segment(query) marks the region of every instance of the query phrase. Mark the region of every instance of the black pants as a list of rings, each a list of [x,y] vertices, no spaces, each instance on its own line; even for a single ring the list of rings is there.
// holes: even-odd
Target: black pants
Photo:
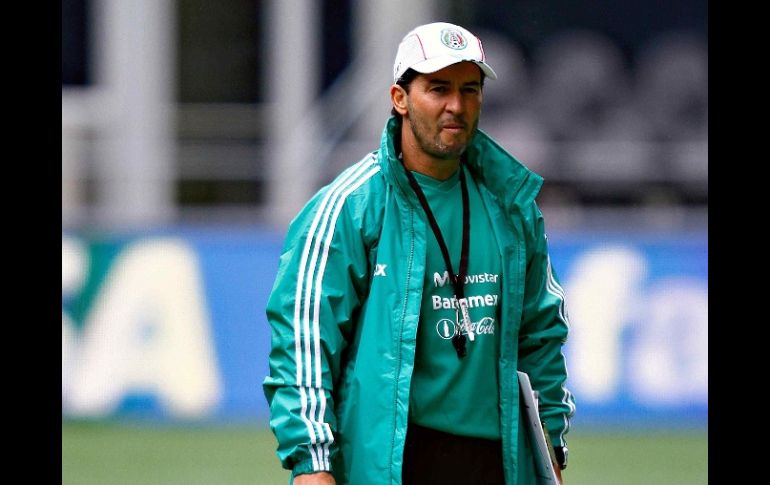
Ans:
[[[454,435],[415,425],[410,423],[407,432],[404,454],[402,475],[403,485],[429,485],[433,484],[450,485],[505,485],[502,461],[502,447],[500,441]]]

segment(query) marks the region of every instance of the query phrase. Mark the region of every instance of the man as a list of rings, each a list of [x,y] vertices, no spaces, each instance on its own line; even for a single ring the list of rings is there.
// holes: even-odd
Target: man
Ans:
[[[562,291],[550,262],[542,215],[534,200],[543,181],[478,128],[484,79],[497,77],[486,61],[480,40],[465,28],[444,22],[419,26],[402,39],[394,63],[394,83],[390,89],[393,111],[382,134],[380,146],[319,191],[291,223],[266,312],[272,327],[270,374],[263,383],[282,466],[291,470],[294,484],[394,484],[426,483],[535,484],[533,457],[520,410],[517,369],[527,373],[540,398],[540,412],[563,467],[566,453],[565,434],[574,411],[574,399],[565,386],[566,370],[562,349],[569,331]]]

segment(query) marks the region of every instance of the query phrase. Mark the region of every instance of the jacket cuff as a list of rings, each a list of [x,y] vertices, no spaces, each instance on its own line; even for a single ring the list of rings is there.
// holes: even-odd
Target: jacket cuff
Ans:
[[[555,416],[544,418],[545,425],[549,435],[549,437],[554,447],[566,446],[566,442],[562,435],[562,431],[564,428],[564,418],[562,414]]]
[[[313,462],[312,458],[308,458],[301,461],[295,462],[292,468],[292,477],[296,477],[297,475],[313,473],[320,472],[330,472],[331,474],[331,469],[327,470],[317,470],[313,468]]]

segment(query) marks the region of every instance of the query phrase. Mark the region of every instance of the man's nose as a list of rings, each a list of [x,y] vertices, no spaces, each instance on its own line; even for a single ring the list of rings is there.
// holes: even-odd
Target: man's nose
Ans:
[[[463,110],[463,102],[462,95],[458,90],[449,94],[447,98],[446,106],[446,110],[453,113],[461,113]]]

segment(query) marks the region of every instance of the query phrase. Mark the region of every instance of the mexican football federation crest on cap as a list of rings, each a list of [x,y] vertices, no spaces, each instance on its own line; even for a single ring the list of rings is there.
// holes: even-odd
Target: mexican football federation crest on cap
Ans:
[[[440,35],[442,43],[446,46],[452,49],[457,50],[461,50],[467,47],[467,42],[465,38],[460,31],[451,28],[447,28],[442,30]]]

